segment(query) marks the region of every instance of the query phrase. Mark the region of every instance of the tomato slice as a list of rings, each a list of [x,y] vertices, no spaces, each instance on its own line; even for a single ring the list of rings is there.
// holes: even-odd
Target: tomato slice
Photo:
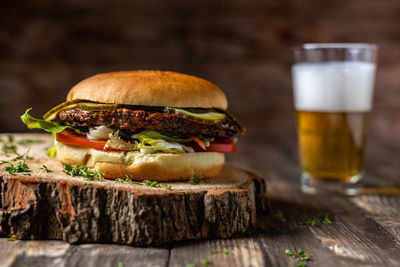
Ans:
[[[235,143],[231,141],[226,141],[224,142],[212,142],[209,147],[207,147],[206,151],[209,152],[217,152],[228,153],[232,153],[236,152],[236,143]]]
[[[65,144],[86,147],[103,150],[107,150],[107,148],[105,148],[106,142],[106,141],[91,140],[87,139],[85,135],[79,135],[70,131],[66,130],[56,134],[56,139],[57,141]],[[112,150],[116,150],[114,149],[109,149]]]
[[[206,150],[203,150],[198,144],[193,142],[189,145],[196,151],[194,152],[213,152],[228,153],[232,153],[236,152],[236,143],[230,140],[219,140],[210,143],[210,146],[206,147]]]
[[[108,151],[121,151],[114,148],[105,147],[107,141],[91,140],[87,139],[86,135],[80,135],[73,132],[69,130],[65,130],[56,134],[56,139],[57,141],[65,144],[91,148]],[[204,148],[198,143],[194,141],[189,144],[196,152],[210,152],[231,153],[236,152],[236,143],[230,140],[217,140],[210,143],[210,146]]]

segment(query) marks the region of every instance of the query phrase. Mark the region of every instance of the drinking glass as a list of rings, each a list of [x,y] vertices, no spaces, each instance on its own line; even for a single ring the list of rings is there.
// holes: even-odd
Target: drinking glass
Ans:
[[[299,153],[301,168],[301,188],[304,193],[332,193],[354,195],[359,192],[364,170],[364,162],[369,118],[371,110],[377,59],[377,46],[372,44],[350,44],[329,43],[325,44],[303,44],[293,48],[294,62],[292,69],[292,77],[295,109],[297,118]]]

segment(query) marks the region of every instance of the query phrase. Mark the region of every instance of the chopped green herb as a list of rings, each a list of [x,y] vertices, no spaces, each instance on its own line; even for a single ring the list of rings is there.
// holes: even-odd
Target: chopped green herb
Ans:
[[[308,225],[309,223],[309,219],[305,216],[301,218],[300,217],[300,222],[304,225]]]
[[[93,176],[94,174],[94,179],[100,180],[104,179],[104,177],[103,173],[102,173],[98,171],[94,171]]]
[[[300,249],[298,251],[297,249],[297,254],[300,259],[305,261],[308,260],[309,260],[309,255],[304,250]]]
[[[126,176],[125,181],[125,182],[130,183],[132,183],[133,182],[131,178],[131,175],[129,173],[125,173],[125,178]]]
[[[299,262],[299,264],[298,262],[296,266],[299,267],[306,267],[306,263],[304,262]]]
[[[287,255],[293,256],[294,254],[290,249],[286,249],[285,252],[286,256]]]
[[[15,239],[15,235],[11,235],[8,239],[8,241],[14,241]]]
[[[92,172],[88,171],[88,168],[78,165],[74,168],[73,168],[69,165],[65,165],[64,172],[69,175],[74,176],[82,176],[87,179],[90,180],[101,180],[104,178],[102,173],[97,171]]]
[[[86,182],[85,180],[84,185],[90,185],[91,183],[87,181]]]
[[[11,160],[14,161],[23,160],[24,159],[24,155],[19,155],[21,156],[18,156]]]
[[[220,248],[215,248],[217,249],[213,249],[211,252],[212,256],[214,254],[216,254],[220,252]]]
[[[185,266],[187,267],[195,267],[195,264],[194,263],[190,263]]]
[[[195,177],[191,179],[190,178],[189,183],[193,185],[194,184],[199,184],[202,180],[202,178]]]
[[[286,249],[285,252],[285,254],[293,257],[294,258],[300,258],[300,260],[305,261],[311,260],[307,252],[301,249],[298,249],[296,253],[288,249]],[[304,264],[299,266],[306,266],[304,262],[300,262],[297,264]],[[300,265],[296,265],[298,266]]]
[[[171,185],[163,184],[159,184],[165,188],[165,189],[170,190],[172,189],[172,186]]]
[[[118,265],[118,267],[124,267],[124,263],[123,262],[119,262]]]
[[[142,182],[148,186],[155,187],[157,187],[158,183],[157,181],[153,181],[145,180]]]
[[[223,252],[225,254],[229,254],[230,253],[230,249],[224,249]]]
[[[115,179],[116,182],[124,182],[124,180],[120,178]]]
[[[298,220],[304,225],[309,225],[313,227],[317,225],[317,221],[316,219],[312,219],[308,218],[306,216]],[[330,214],[328,213],[324,215],[318,215],[319,221],[320,223],[325,224],[330,224],[333,222],[330,219]]]
[[[30,175],[31,170],[30,170],[28,166],[24,161],[20,161],[16,167],[15,168],[13,164],[10,164],[3,169],[9,173],[9,174],[14,175],[17,173],[21,173],[24,175]]]
[[[331,214],[327,213],[324,215],[319,215],[318,217],[320,218],[320,222],[323,224],[332,224],[332,221],[330,219],[330,215]]]
[[[2,144],[3,142],[2,149],[2,150],[8,158],[9,154],[15,154],[19,156],[20,156],[17,151],[17,148],[15,144],[14,143],[14,137],[11,135],[7,135],[8,142],[1,139]]]
[[[39,170],[43,170],[47,173],[53,172],[53,171],[49,169],[46,165],[41,165],[43,166],[39,168]]]
[[[64,170],[65,173],[72,176],[75,176],[79,174],[79,172],[74,171],[74,169],[69,165],[65,165]],[[79,165],[78,166],[79,168]]]
[[[204,265],[212,265],[212,262],[210,260],[206,259],[205,259],[200,262]]]
[[[129,173],[126,173],[125,176],[126,177],[125,182],[132,183],[131,176]]]
[[[24,139],[19,141],[18,140],[17,144],[22,145],[37,144],[45,142],[43,140],[35,139]]]
[[[2,150],[6,155],[8,157],[10,153],[13,154],[20,155],[17,153],[17,149],[15,145],[9,144],[4,143],[2,146]]]
[[[10,174],[13,175],[15,175],[16,171],[15,166],[14,168],[13,164],[11,164],[7,166],[3,169],[6,171]]]
[[[144,180],[141,182],[133,181],[131,180],[131,176],[128,174],[126,174],[126,179],[123,181],[133,183],[139,185],[144,185],[152,187],[163,187],[168,190],[171,190],[172,186],[167,184],[159,183],[156,181]]]

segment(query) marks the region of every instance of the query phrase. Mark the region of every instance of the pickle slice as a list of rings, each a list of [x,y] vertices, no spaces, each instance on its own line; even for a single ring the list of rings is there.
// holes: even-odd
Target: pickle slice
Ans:
[[[204,121],[215,122],[220,121],[226,117],[226,114],[217,112],[195,113],[191,112],[190,112],[186,110],[177,108],[168,107],[166,108],[167,112],[178,115],[180,115],[189,119],[206,120]]]
[[[116,104],[107,104],[92,102],[76,99],[77,100],[73,100],[65,102],[53,108],[43,115],[43,119],[50,121],[56,118],[58,113],[63,110],[75,108],[78,108],[90,111],[98,111],[114,109],[118,107],[120,105]]]

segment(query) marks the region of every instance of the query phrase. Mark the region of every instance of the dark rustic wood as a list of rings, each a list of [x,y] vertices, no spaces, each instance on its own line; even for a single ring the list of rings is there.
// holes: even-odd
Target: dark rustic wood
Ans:
[[[397,195],[369,195],[359,196],[352,199],[352,202],[362,209],[367,217],[375,221],[381,225],[389,232],[393,239],[400,245],[400,196],[399,198],[400,193]]]
[[[78,267],[95,266],[117,267],[120,262],[127,266],[154,267],[152,266],[162,267],[167,266],[169,251],[167,248],[155,248],[151,249],[117,245],[87,244],[79,246],[73,245],[60,241],[15,241],[11,242],[4,238],[0,238],[0,266],[13,266],[17,267],[26,266],[32,267],[49,266],[74,266]]]
[[[211,261],[214,265],[223,267],[238,266],[270,266],[268,259],[265,259],[263,249],[255,240],[246,238],[235,238],[226,240],[222,239],[218,240],[207,240],[184,244],[179,244],[173,247],[171,251],[169,266],[185,266],[191,262],[197,266],[202,266],[201,261],[207,259]],[[229,253],[224,255],[223,251],[225,249],[229,249]],[[213,250],[218,250],[218,253],[213,253]]]
[[[68,90],[80,80],[96,73],[124,69],[160,69],[184,72],[209,79],[225,90],[230,101],[230,110],[252,131],[258,131],[261,119],[269,129],[262,134],[272,138],[277,132],[277,126],[294,133],[294,124],[290,67],[291,62],[290,47],[296,44],[306,42],[371,42],[380,45],[376,91],[374,105],[375,112],[371,119],[372,131],[378,134],[378,128],[387,133],[385,138],[394,142],[400,133],[400,118],[397,114],[399,98],[398,85],[400,42],[398,27],[400,20],[398,13],[400,5],[397,0],[280,1],[234,0],[187,2],[181,0],[161,1],[124,1],[112,2],[101,0],[94,4],[89,1],[7,1],[2,5],[3,15],[0,19],[0,132],[14,132],[29,131],[17,118],[29,107],[33,107],[32,114],[39,116],[56,104],[64,101]]]
[[[372,153],[371,157],[376,166],[366,176],[368,188],[364,191],[368,194],[350,198],[334,196],[311,196],[302,194],[299,189],[299,171],[294,147],[295,139],[285,134],[276,138],[276,144],[267,144],[261,139],[257,139],[258,134],[252,133],[253,141],[243,138],[242,155],[230,155],[230,160],[233,164],[256,168],[266,179],[271,204],[268,214],[258,214],[257,228],[238,237],[230,239],[214,239],[171,244],[163,248],[138,248],[116,245],[96,245],[92,244],[74,245],[59,241],[9,241],[5,238],[0,239],[0,262],[4,262],[3,266],[20,266],[24,264],[31,266],[70,266],[74,265],[83,266],[118,266],[118,262],[123,262],[127,266],[186,266],[189,262],[201,266],[202,259],[209,259],[216,266],[296,266],[297,260],[283,254],[286,249],[303,249],[310,254],[312,261],[308,261],[308,266],[398,266],[400,259],[400,252],[398,195],[383,195],[372,194],[384,188],[396,189],[395,170],[396,159],[392,158],[382,161],[374,153],[381,150],[382,146],[371,146]],[[331,213],[332,225],[318,225],[314,227],[302,225],[299,220],[303,216],[313,217],[326,212]],[[212,249],[231,249],[228,255],[221,253],[211,254]],[[385,178],[385,174],[389,176],[386,182],[375,178],[377,174]],[[400,153],[392,146],[393,153]],[[20,147],[22,153],[28,148]],[[377,142],[388,142],[378,139]],[[36,153],[35,157],[43,157]],[[39,138],[43,135],[35,135]]]
[[[44,143],[30,146],[30,154],[35,157],[25,161],[33,172],[28,176],[20,174],[11,175],[2,169],[9,163],[3,163],[0,172],[0,234],[13,235],[18,239],[60,239],[72,243],[114,243],[136,245],[157,245],[170,242],[212,237],[230,237],[235,234],[243,233],[256,224],[256,204],[261,208],[266,199],[265,182],[255,174],[233,166],[226,166],[217,177],[206,179],[197,185],[191,185],[187,181],[166,183],[165,186],[172,186],[170,191],[163,186],[153,187],[132,183],[124,183],[108,180],[87,182],[84,177],[70,177],[63,172],[63,165],[54,159],[44,159],[44,147],[52,142],[51,135],[36,135]],[[32,139],[33,135],[25,134],[16,134],[13,144],[28,138]],[[44,164],[54,171],[47,174],[39,168]],[[1,160],[12,159],[16,155],[0,155]],[[7,135],[0,135],[1,139],[5,140]]]
[[[249,1],[233,0],[191,2],[178,0],[166,1],[95,1],[6,1],[2,6],[0,21],[0,132],[20,132],[29,130],[17,118],[27,107],[33,107],[32,114],[38,117],[57,103],[63,102],[69,88],[82,79],[95,73],[123,69],[161,69],[178,71],[200,76],[215,82],[227,93],[230,109],[248,129],[248,135],[240,138],[237,153],[228,157],[230,162],[258,172],[268,183],[268,192],[272,202],[270,215],[259,218],[259,230],[234,239],[215,239],[173,244],[165,248],[136,248],[127,246],[86,244],[77,246],[59,241],[20,241],[8,242],[6,238],[0,239],[0,266],[117,266],[122,257],[125,266],[184,266],[192,262],[199,266],[202,259],[208,258],[217,266],[295,266],[298,261],[284,255],[284,249],[304,248],[313,257],[307,266],[398,266],[400,181],[399,177],[400,133],[399,99],[400,41],[398,28],[400,4],[398,0],[278,1]],[[295,127],[290,71],[290,46],[305,42],[372,42],[380,46],[374,108],[371,118],[366,160],[365,195],[349,198],[306,196],[299,192],[299,167],[297,159]],[[315,227],[304,226],[299,223],[299,216],[313,216],[322,212],[331,212],[334,224]],[[210,255],[211,250],[219,246],[233,250],[229,255]]]

